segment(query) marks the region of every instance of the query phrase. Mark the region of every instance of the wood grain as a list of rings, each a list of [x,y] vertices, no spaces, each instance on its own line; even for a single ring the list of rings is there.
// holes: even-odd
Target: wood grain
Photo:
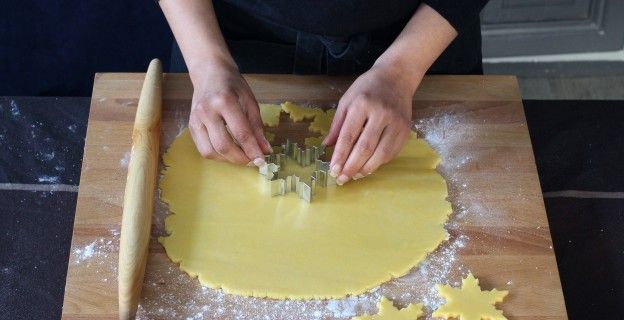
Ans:
[[[134,319],[139,302],[147,260],[150,232],[159,158],[160,127],[162,110],[162,63],[157,59],[153,59],[150,64],[142,88],[135,118],[132,139],[132,150],[129,162],[122,217],[120,241],[118,276],[119,319]]]
[[[451,237],[464,236],[469,239],[456,257],[479,278],[484,288],[509,289],[511,294],[501,306],[509,319],[567,319],[553,248],[538,178],[516,78],[505,76],[427,76],[414,97],[414,121],[450,116],[458,121],[454,133],[461,134],[462,142],[445,151],[445,159],[464,153],[481,154],[480,159],[454,169],[449,173],[449,190],[455,213],[468,212],[448,227]],[[132,125],[144,74],[97,74],[95,79],[74,228],[63,310],[63,319],[117,319],[117,264],[118,234],[126,176],[123,160],[131,145]],[[246,75],[246,79],[260,102],[280,102],[287,100],[327,107],[334,106],[353,79],[340,77],[276,75]],[[187,74],[166,74],[164,78],[161,153],[181,127],[185,127],[193,88]],[[152,238],[149,249],[148,271],[166,273],[171,263],[160,245]],[[80,250],[95,242],[111,243],[109,250],[89,260],[81,260]],[[303,137],[307,127],[306,123],[296,123],[279,130],[278,136],[286,134]],[[144,297],[159,299],[154,290],[144,290]],[[154,218],[152,229],[161,228],[162,221]],[[176,286],[175,279],[163,281],[168,286]],[[180,296],[187,297],[183,289],[176,289]]]

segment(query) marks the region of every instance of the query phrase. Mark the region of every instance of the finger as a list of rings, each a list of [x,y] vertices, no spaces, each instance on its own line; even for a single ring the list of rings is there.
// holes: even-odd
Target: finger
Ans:
[[[385,123],[377,119],[369,118],[364,128],[347,159],[343,168],[341,174],[349,178],[359,179],[359,178],[363,177],[359,172],[364,164],[368,161],[375,151],[380,139],[382,133],[385,127]]]
[[[330,146],[335,144],[339,135],[340,131],[345,119],[347,113],[346,108],[341,105],[339,105],[337,109],[331,124],[330,129],[327,135],[323,141],[322,144],[326,146]]]
[[[240,146],[247,158],[252,160],[256,166],[260,166],[265,164],[264,155],[252,130],[248,119],[240,109],[233,108],[221,114],[231,133],[231,135]]]
[[[210,140],[215,151],[217,152],[228,161],[233,163],[246,165],[251,161],[234,141],[229,132],[228,132],[222,119],[218,118],[208,119],[208,123],[204,122],[206,126]]]
[[[258,144],[264,154],[272,153],[273,151],[271,146],[269,142],[266,138],[264,134],[264,128],[260,113],[258,104],[252,94],[246,94],[241,97],[241,102],[247,112],[247,117],[251,126],[251,128]]]
[[[352,111],[347,114],[337,139],[336,138],[336,143],[330,164],[330,174],[333,176],[338,177],[337,182],[339,184],[343,184],[348,181],[348,177],[341,176],[341,172],[348,157],[363,128],[364,124],[366,121],[366,116],[361,112],[354,112]]]
[[[378,169],[382,165],[393,159],[396,154],[400,151],[406,136],[390,126],[387,126],[382,133],[378,144],[373,154],[363,166],[360,170],[360,174],[363,176],[369,175]]]
[[[197,149],[201,156],[207,159],[221,160],[225,160],[219,153],[215,151],[210,141],[207,131],[205,127],[201,122],[197,121],[190,121],[189,126],[189,130],[192,138],[195,144]]]

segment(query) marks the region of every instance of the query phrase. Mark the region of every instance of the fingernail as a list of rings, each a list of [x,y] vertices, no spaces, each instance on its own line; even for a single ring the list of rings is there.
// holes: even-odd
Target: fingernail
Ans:
[[[258,167],[262,167],[260,166],[266,165],[266,161],[262,158],[259,157],[253,160],[253,165],[254,165]]]
[[[364,176],[364,175],[360,173],[356,173],[353,177],[353,180],[357,180],[363,178]]]
[[[349,181],[349,177],[345,175],[340,175],[342,176],[338,177],[336,182],[338,185],[342,185]]]
[[[331,168],[329,173],[331,177],[336,178],[340,172],[341,168],[341,166],[337,164]]]
[[[251,161],[247,164],[246,165],[246,166],[251,167],[255,166],[253,161]]]

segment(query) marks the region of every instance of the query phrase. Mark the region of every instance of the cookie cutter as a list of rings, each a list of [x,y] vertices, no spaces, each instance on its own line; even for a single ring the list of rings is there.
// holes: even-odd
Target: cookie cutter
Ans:
[[[300,149],[297,143],[287,140],[281,146],[279,152],[270,154],[265,156],[266,165],[259,167],[259,173],[263,175],[270,183],[270,192],[271,196],[282,196],[290,192],[295,192],[299,197],[307,202],[311,202],[316,192],[318,187],[326,187],[336,185],[336,179],[329,174],[329,162],[322,161],[320,157],[325,154],[325,150],[323,146]],[[298,164],[303,167],[314,165],[315,167],[309,178],[309,182],[294,174],[284,176],[279,174],[284,171],[287,157],[293,160]]]

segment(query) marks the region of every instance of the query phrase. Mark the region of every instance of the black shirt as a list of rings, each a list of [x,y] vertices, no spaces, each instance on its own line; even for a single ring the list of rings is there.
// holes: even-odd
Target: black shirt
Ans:
[[[313,34],[328,36],[336,36],[341,37],[370,32],[386,28],[401,21],[404,25],[421,3],[425,3],[434,9],[449,22],[460,33],[466,30],[472,24],[479,23],[479,13],[488,0],[410,0],[394,1],[372,0],[342,0],[338,1],[306,0],[222,0],[244,12],[250,13],[269,21],[283,26]]]
[[[214,6],[220,26],[231,52],[241,71],[249,73],[341,74],[358,74],[366,71],[397,37],[421,3],[426,3],[438,12],[457,30],[459,35],[429,69],[429,73],[448,74],[482,74],[479,12],[488,0],[410,0],[398,1],[364,0],[319,1],[299,0],[213,0]],[[172,71],[185,71],[179,50],[176,46],[172,55]]]

